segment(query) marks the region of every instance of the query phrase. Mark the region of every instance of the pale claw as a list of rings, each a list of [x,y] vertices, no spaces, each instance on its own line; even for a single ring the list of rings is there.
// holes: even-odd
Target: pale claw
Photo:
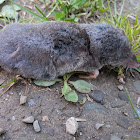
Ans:
[[[96,79],[99,74],[99,71],[97,69],[92,72],[94,73],[90,73],[88,76],[83,75],[79,75],[79,78],[92,79]]]

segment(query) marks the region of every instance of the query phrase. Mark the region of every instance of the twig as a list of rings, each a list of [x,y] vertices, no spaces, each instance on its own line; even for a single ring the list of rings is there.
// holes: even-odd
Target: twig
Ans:
[[[17,82],[14,82],[10,84],[7,88],[1,95],[2,97],[13,85]]]
[[[24,80],[25,86],[26,84],[25,91],[25,96],[27,96],[28,85],[26,80]]]

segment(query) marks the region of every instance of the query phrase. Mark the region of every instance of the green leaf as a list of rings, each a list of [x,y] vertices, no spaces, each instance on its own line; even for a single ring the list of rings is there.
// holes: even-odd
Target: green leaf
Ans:
[[[96,1],[98,2],[98,5],[100,8],[103,7],[103,1],[101,0]]]
[[[78,101],[78,97],[75,91],[71,89],[69,85],[68,86],[67,81],[64,81],[64,87],[62,89],[62,93],[67,101],[76,102]]]
[[[65,15],[62,11],[61,13],[56,13],[55,16],[55,21],[63,21],[65,19]]]
[[[108,10],[108,8],[104,8],[106,9],[97,9],[102,13]]]
[[[136,57],[138,62],[140,62],[140,56],[138,54]]]
[[[76,102],[78,101],[78,97],[77,93],[73,90],[72,90],[67,94],[66,93],[65,98],[67,101]]]
[[[138,17],[139,15],[138,12],[135,20],[134,25],[138,25],[139,21],[138,23]]]
[[[70,3],[70,4],[72,7],[79,6],[79,7],[85,4],[87,0],[71,0]]]
[[[0,4],[1,4],[6,0],[0,0]]]
[[[121,75],[123,72],[122,68],[120,66],[116,68],[113,70],[119,74],[117,75]]]
[[[93,88],[93,86],[89,83],[86,81],[82,80],[78,80],[76,81],[70,81],[69,83],[73,85],[76,89],[78,91],[82,93],[89,93]]]
[[[15,19],[16,18],[17,20],[18,16],[18,11],[17,13],[14,9],[14,7],[7,5],[6,5],[2,7],[1,14],[5,17],[12,19]]]
[[[38,0],[43,3],[44,3],[44,0]]]
[[[68,19],[65,19],[65,21],[74,22],[75,20],[70,18],[66,18]]]
[[[140,74],[140,68],[135,68],[135,70],[137,70]]]
[[[35,80],[33,81],[36,85],[41,86],[47,87],[53,85],[57,82],[62,81],[61,79],[56,79],[58,78],[55,79],[50,81],[40,80]]]
[[[62,94],[65,95],[69,93],[72,89],[70,87],[67,83],[67,81],[64,81],[64,85],[62,89]]]

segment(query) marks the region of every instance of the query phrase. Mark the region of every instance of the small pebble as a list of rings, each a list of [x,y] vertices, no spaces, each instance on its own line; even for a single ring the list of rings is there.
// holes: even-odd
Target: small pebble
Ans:
[[[140,117],[140,109],[136,108],[135,109],[136,111],[139,117]],[[135,112],[134,113],[134,118],[138,118]]]
[[[111,128],[111,126],[110,125],[106,125],[106,128]]]
[[[129,116],[129,114],[128,113],[123,111],[122,114],[125,116]]]
[[[34,99],[30,99],[28,102],[29,105],[34,105],[35,104],[33,100]]]
[[[90,98],[91,98],[97,102],[100,103],[103,101],[104,97],[104,93],[99,90],[94,90],[94,91],[88,94]]]
[[[121,85],[116,86],[118,87],[118,89],[122,91],[123,90],[123,86]]]
[[[49,120],[48,117],[49,116],[42,116],[42,121],[44,121],[44,122]]]
[[[20,105],[25,104],[27,100],[27,96],[21,95],[20,98]]]
[[[23,12],[23,16],[25,17],[27,13],[24,11]]]
[[[140,80],[136,80],[138,81],[133,82],[133,85],[137,93],[140,93]]]
[[[4,134],[6,131],[4,129],[0,128],[0,135]]]
[[[117,122],[118,125],[126,129],[128,129],[130,125],[130,121],[126,118],[122,116],[119,116],[116,122]]]
[[[66,132],[73,135],[75,134],[78,128],[78,123],[74,117],[69,118],[66,122]]]
[[[138,108],[140,108],[140,97],[138,97],[137,102],[138,103],[136,103]]]
[[[124,84],[125,84],[125,82],[123,78],[124,77],[120,77],[119,79],[119,83]]]
[[[41,129],[39,125],[38,120],[37,120],[33,122],[33,127],[35,131],[36,132],[40,132],[41,130]]]
[[[15,120],[15,116],[13,116],[12,118],[13,122]]]
[[[105,125],[103,124],[97,123],[95,126],[96,130],[98,130],[103,126]]]
[[[13,92],[8,93],[11,95],[13,95]]]
[[[127,101],[129,101],[128,97],[126,93],[118,93],[118,97],[122,100]]]
[[[27,123],[33,123],[34,121],[34,117],[32,116],[31,116],[24,118],[22,121],[22,122]]]
[[[86,103],[84,106],[83,110],[87,112],[90,111],[99,110],[101,110],[105,111],[105,107],[99,104],[91,103]]]
[[[84,134],[81,132],[79,132],[79,135],[82,136]]]
[[[53,128],[49,130],[49,134],[50,136],[54,136],[55,132],[55,130]]]
[[[111,136],[110,140],[121,140],[118,136],[114,135],[111,135]]]

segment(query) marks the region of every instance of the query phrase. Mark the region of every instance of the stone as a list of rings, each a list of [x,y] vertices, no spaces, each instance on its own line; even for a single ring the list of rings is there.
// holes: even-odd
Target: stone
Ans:
[[[0,136],[6,132],[4,129],[0,128]]]
[[[140,95],[137,100],[137,103],[136,104],[139,109],[140,107]]]
[[[13,115],[12,120],[15,121],[15,116],[14,117]]]
[[[138,115],[138,117],[135,112],[134,113],[134,118],[138,118],[139,115],[140,118],[140,109],[136,108],[135,109]]]
[[[105,125],[101,123],[96,123],[95,127],[96,129],[97,130],[101,128],[101,127]]]
[[[78,128],[78,123],[74,117],[69,118],[66,122],[66,132],[73,135],[75,134]]]
[[[130,126],[130,121],[126,118],[122,116],[119,116],[117,119],[116,123],[120,126],[126,129],[128,129]]]
[[[29,105],[34,105],[35,104],[33,99],[30,99],[28,102]]]
[[[129,101],[128,97],[126,93],[118,93],[118,97],[122,100],[127,101]]]
[[[41,130],[41,128],[40,128],[38,120],[35,120],[33,123],[33,127],[35,131],[36,132],[40,132]]]
[[[108,128],[111,128],[111,125],[108,124],[104,127]]]
[[[114,135],[111,135],[111,136],[110,140],[121,140],[118,136]]]
[[[24,118],[22,121],[22,122],[27,123],[33,123],[34,121],[34,117],[32,116],[31,116]]]
[[[104,112],[105,108],[105,107],[99,104],[91,103],[86,103],[83,109],[86,111],[92,111],[97,109],[98,110],[103,110]]]
[[[25,104],[27,100],[27,96],[21,95],[20,98],[20,105]]]
[[[56,135],[55,134],[55,131],[52,127],[49,131],[49,135],[52,136]]]
[[[118,108],[122,107],[126,105],[126,102],[121,100],[118,100],[111,103],[111,105],[112,108]]]
[[[123,78],[124,77],[120,77],[118,81],[120,82],[118,83],[125,84],[125,82]]]
[[[101,103],[103,100],[105,95],[104,94],[104,93],[99,90],[94,90],[94,91],[88,94],[90,98],[91,98],[95,101],[99,103]]]
[[[122,91],[123,90],[123,86],[121,85],[116,86],[118,87],[118,89]]]
[[[136,80],[138,81],[133,82],[133,85],[136,91],[136,92],[140,93],[140,80]]]
[[[42,121],[44,122],[49,120],[48,117],[49,116],[42,116]]]

